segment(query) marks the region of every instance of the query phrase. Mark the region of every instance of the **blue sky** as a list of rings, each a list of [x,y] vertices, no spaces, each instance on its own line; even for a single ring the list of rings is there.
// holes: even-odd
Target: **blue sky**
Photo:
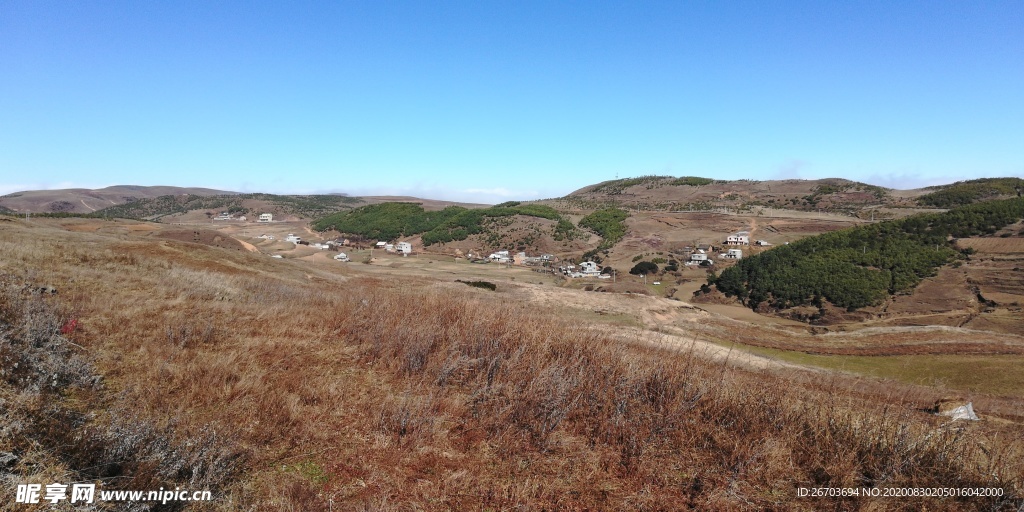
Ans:
[[[530,2],[451,1],[439,2],[59,2],[7,0],[0,4],[0,193],[39,188],[98,187],[116,184],[199,186],[239,191],[384,193],[487,202],[559,196],[586,185],[617,177],[657,174],[756,179],[842,177],[902,188],[988,176],[1024,176],[1024,2],[865,1],[849,2]]]

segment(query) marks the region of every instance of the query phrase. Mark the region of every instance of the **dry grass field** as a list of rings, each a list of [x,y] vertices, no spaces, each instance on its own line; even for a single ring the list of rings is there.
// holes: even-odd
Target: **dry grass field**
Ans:
[[[892,508],[942,510],[1018,510],[1024,490],[1024,431],[1008,412],[1001,421],[953,422],[925,411],[949,390],[788,366],[756,369],[728,347],[719,358],[706,358],[692,346],[696,340],[720,345],[762,339],[780,343],[797,332],[786,326],[762,327],[714,315],[675,301],[652,297],[590,299],[604,294],[567,290],[509,275],[494,293],[453,282],[456,275],[437,276],[430,265],[466,268],[466,263],[396,261],[340,264],[320,253],[288,259],[153,236],[160,229],[146,223],[0,219],[0,324],[0,451],[18,457],[0,470],[0,503],[12,503],[15,482],[98,481],[104,488],[147,489],[163,486],[214,490],[217,500],[156,510],[876,510]],[[939,498],[797,498],[798,487],[998,487],[1003,497]],[[1022,401],[979,395],[975,403],[1019,410]],[[855,336],[881,343],[869,333],[834,334],[838,346]],[[919,343],[941,342],[925,332]],[[587,322],[573,313],[588,310]]]

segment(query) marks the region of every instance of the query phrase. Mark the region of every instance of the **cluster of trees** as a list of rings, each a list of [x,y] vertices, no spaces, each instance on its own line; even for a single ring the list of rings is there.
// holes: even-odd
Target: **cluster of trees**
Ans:
[[[673,186],[701,186],[716,183],[716,180],[707,178],[697,177],[691,177],[680,177],[668,183]]]
[[[595,211],[581,219],[578,223],[580,227],[588,229],[601,236],[602,240],[598,247],[587,252],[583,255],[583,259],[599,261],[598,252],[609,250],[612,246],[623,238],[626,232],[625,219],[629,216],[626,211],[614,207],[610,207]]]
[[[634,266],[629,272],[630,274],[635,275],[642,275],[655,274],[659,271],[659,267],[656,263],[649,261],[641,261]]]
[[[551,207],[533,204],[523,205],[517,202],[507,202],[488,208],[472,209],[456,206],[450,206],[439,211],[426,211],[417,203],[385,203],[366,206],[324,217],[313,223],[313,228],[319,231],[334,230],[345,233],[362,236],[368,239],[388,240],[411,235],[421,234],[424,245],[463,240],[472,235],[484,232],[487,219],[521,215],[542,218],[557,221],[554,234],[571,238],[576,227]]]
[[[939,214],[928,214],[852,228],[807,238],[744,259],[718,276],[710,275],[708,281],[728,296],[736,296],[753,309],[765,302],[778,309],[807,304],[821,305],[823,300],[851,309],[877,304],[891,294],[913,289],[923,278],[934,275],[936,269],[958,257],[951,245],[951,238],[990,234],[1005,226],[1024,218],[1024,198],[974,204]]]
[[[602,245],[607,245],[609,248],[623,238],[626,232],[625,220],[628,216],[627,212],[618,208],[605,208],[594,212],[582,218],[579,222],[579,226],[588,229],[601,236],[603,240]]]
[[[670,176],[647,175],[638,177],[613,180],[604,182],[594,187],[590,192],[603,192],[610,195],[614,195],[621,194],[625,189],[633,186],[646,184],[648,188],[656,188],[664,185],[675,186],[699,186],[720,182],[715,180],[707,178],[686,176],[677,178]]]
[[[941,187],[936,191],[920,196],[917,200],[920,205],[942,208],[950,208],[974,203],[1003,196],[1020,196],[1024,186],[1024,179],[1016,178],[987,178],[981,179],[957,182],[953,184]]]

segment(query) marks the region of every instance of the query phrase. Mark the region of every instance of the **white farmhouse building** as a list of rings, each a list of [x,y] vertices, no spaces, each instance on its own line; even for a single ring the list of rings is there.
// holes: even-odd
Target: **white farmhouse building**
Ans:
[[[729,235],[726,240],[726,245],[749,245],[750,241],[749,236],[749,232],[745,231],[741,231],[736,233]]]
[[[258,222],[272,222],[273,220],[273,214],[269,213],[261,213],[258,218]]]
[[[579,266],[580,268],[580,273],[585,277],[596,277],[600,275],[600,268],[597,263],[591,261],[582,262]]]

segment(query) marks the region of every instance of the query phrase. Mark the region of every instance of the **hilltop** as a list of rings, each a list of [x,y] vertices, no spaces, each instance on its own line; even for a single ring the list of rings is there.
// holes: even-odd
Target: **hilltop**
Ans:
[[[642,176],[607,181],[583,187],[561,198],[549,199],[546,203],[569,209],[594,209],[611,206],[669,211],[694,210],[775,208],[803,211],[829,211],[853,214],[866,209],[893,208],[946,208],[989,200],[1019,196],[1024,188],[1024,181],[1020,178],[986,178],[906,190],[897,190],[840,178],[771,180],[721,180],[699,177]]]
[[[581,188],[561,198],[550,200],[567,208],[593,209],[610,206],[656,210],[708,210],[720,208],[743,209],[759,207],[801,210],[851,210],[874,206],[909,206],[914,204],[906,198],[909,194],[867,184],[838,178],[813,180],[720,180],[698,177],[644,176],[607,181]]]

